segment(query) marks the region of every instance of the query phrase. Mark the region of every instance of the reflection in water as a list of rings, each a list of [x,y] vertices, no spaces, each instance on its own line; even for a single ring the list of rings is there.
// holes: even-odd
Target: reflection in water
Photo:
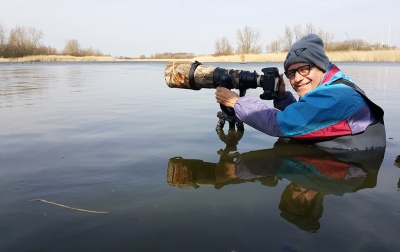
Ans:
[[[48,88],[47,77],[48,73],[45,68],[41,67],[33,68],[30,66],[26,66],[22,64],[17,64],[13,67],[10,65],[6,65],[2,64],[0,70],[0,108],[4,107],[8,107],[15,106],[15,101],[21,100],[28,101],[28,105],[30,103],[29,99],[42,93],[46,89]]]
[[[384,156],[385,148],[368,151],[346,152],[335,150],[325,150],[312,146],[299,145],[286,143],[282,140],[278,140],[273,148],[248,152],[244,154],[223,152],[218,163],[213,163],[195,159],[186,159],[179,157],[169,159],[167,174],[167,181],[170,185],[181,188],[198,188],[204,185],[214,185],[215,189],[220,189],[224,186],[249,182],[259,182],[266,186],[275,187],[281,179],[285,179],[290,181],[282,193],[279,208],[281,212],[281,217],[302,229],[311,232],[316,232],[320,226],[319,221],[323,212],[323,202],[324,196],[329,194],[342,195],[366,188],[372,188],[376,186],[378,172]],[[236,150],[231,145],[229,150]]]
[[[400,154],[395,160],[394,164],[398,167],[400,168]],[[400,177],[397,185],[397,186],[400,190]]]
[[[282,194],[281,199],[279,206],[281,212],[280,216],[286,220],[294,224],[301,229],[307,231],[312,232],[316,232],[320,228],[319,219],[321,218],[323,211],[323,202],[324,194],[305,188],[293,182],[292,181],[285,189]]]
[[[233,158],[229,153],[237,150],[237,145],[244,133],[242,129],[235,130],[235,128],[234,127],[230,127],[227,135],[221,128],[217,128],[216,130],[220,140],[226,144],[226,147],[223,149],[221,149],[217,152],[220,156],[220,161],[227,160],[225,161],[232,160],[233,160]]]
[[[0,108],[5,107],[12,107],[20,105],[15,102],[24,102],[30,105],[39,97],[46,97],[45,90],[50,90],[55,86],[62,86],[63,82],[65,82],[71,87],[76,88],[75,92],[80,92],[86,81],[94,81],[97,76],[95,71],[101,71],[96,68],[95,70],[90,69],[89,72],[92,75],[89,80],[88,75],[85,71],[87,71],[87,64],[77,63],[43,63],[39,64],[23,63],[0,63]]]

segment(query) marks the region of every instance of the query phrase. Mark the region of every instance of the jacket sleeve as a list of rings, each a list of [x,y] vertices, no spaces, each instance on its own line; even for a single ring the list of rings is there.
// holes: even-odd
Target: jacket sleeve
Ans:
[[[296,100],[292,93],[288,91],[287,90],[284,96],[284,97],[279,98],[279,97],[274,99],[273,101],[274,107],[282,111],[289,105],[295,102],[296,102]]]
[[[234,106],[236,117],[245,123],[254,128],[269,135],[274,136],[283,136],[281,132],[277,123],[277,114],[280,110],[276,108],[268,106],[262,101],[249,96],[244,96],[239,98],[236,102]]]
[[[341,131],[345,120],[352,115],[365,106],[365,102],[361,96],[351,88],[341,84],[329,86],[321,86],[305,95],[297,102],[290,104],[282,111],[268,106],[260,100],[246,96],[239,98],[234,107],[237,117],[245,123],[258,130],[272,136],[281,137],[296,137],[306,135],[314,131],[319,131],[325,129]]]

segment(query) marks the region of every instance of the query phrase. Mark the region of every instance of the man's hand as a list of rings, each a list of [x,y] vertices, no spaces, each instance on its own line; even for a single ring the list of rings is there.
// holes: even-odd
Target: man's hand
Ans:
[[[216,88],[215,97],[217,102],[228,107],[229,107],[233,108],[236,102],[239,98],[239,95],[236,93],[226,88],[222,87],[218,87]]]
[[[279,79],[279,89],[278,93],[279,91],[278,96],[280,97],[284,97],[286,93],[285,87],[285,83],[283,79],[283,74],[280,74]]]

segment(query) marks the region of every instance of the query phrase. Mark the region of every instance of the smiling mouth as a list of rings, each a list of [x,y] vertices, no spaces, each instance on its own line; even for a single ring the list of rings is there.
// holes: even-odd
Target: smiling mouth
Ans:
[[[306,83],[304,84],[298,85],[297,88],[301,88],[311,83]]]

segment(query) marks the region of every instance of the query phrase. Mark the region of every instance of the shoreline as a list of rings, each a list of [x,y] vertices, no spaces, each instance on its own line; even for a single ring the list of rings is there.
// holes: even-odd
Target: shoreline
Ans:
[[[280,53],[256,54],[244,54],[244,60],[242,60],[242,55],[217,56],[219,57],[209,56],[197,56],[191,59],[148,59],[126,58],[117,58],[109,56],[86,56],[80,57],[61,55],[41,55],[27,56],[19,58],[0,58],[0,63],[12,63],[35,62],[132,62],[140,62],[153,61],[157,62],[164,61],[194,61],[196,60],[200,62],[245,62],[283,62],[286,56],[286,52],[278,52]],[[349,51],[325,52],[331,61],[340,62],[400,62],[400,49],[394,50],[359,51]]]

